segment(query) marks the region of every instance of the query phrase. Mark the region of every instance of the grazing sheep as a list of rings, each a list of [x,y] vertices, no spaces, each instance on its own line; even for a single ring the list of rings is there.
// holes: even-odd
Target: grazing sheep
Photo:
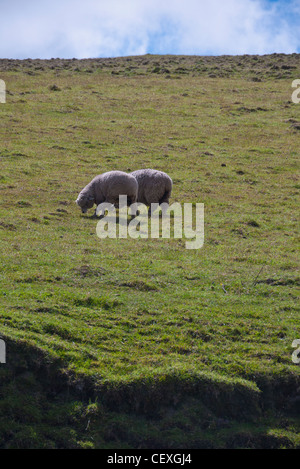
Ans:
[[[172,189],[172,179],[165,173],[161,171],[150,169],[141,169],[131,172],[130,174],[135,177],[138,183],[138,194],[137,201],[149,206],[149,215],[151,215],[151,204],[156,203],[160,204],[165,203],[169,204],[169,199],[171,195]]]
[[[96,176],[90,183],[86,185],[82,191],[80,192],[76,201],[77,205],[81,208],[82,213],[86,213],[88,209],[92,208],[94,204],[98,205],[104,202],[110,203],[117,207],[119,203],[119,195],[127,195],[127,205],[131,205],[137,201],[138,185],[137,180],[131,175],[121,171],[111,171]],[[94,215],[96,215],[96,210]]]

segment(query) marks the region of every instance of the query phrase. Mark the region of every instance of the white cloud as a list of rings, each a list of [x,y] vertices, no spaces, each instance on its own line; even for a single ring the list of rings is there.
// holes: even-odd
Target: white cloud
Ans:
[[[0,8],[0,57],[17,58],[40,58],[63,57],[69,58],[100,57],[128,55],[138,55],[146,53],[197,54],[262,54],[276,52],[290,53],[299,51],[300,43],[300,35],[299,28],[291,28],[300,14],[300,0],[292,0],[288,2],[271,2],[264,0],[227,0],[223,2],[219,0],[145,0],[26,0],[2,0]]]

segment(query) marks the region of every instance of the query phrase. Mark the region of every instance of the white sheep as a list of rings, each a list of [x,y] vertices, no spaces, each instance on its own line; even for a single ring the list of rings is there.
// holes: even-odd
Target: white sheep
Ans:
[[[149,207],[148,215],[151,215],[151,204],[160,204],[165,203],[169,204],[169,199],[171,195],[173,182],[169,175],[164,172],[158,170],[150,169],[141,169],[131,172],[130,174],[135,177],[138,183],[138,192],[137,201],[144,204]]]
[[[104,202],[110,203],[117,207],[119,203],[119,196],[122,195],[127,196],[127,205],[131,205],[137,201],[138,187],[138,183],[134,176],[121,171],[111,171],[96,176],[91,182],[84,187],[84,189],[80,192],[76,201],[77,205],[81,208],[82,213],[86,213],[88,209],[92,208],[94,204],[98,205]],[[94,215],[96,215],[96,210]]]

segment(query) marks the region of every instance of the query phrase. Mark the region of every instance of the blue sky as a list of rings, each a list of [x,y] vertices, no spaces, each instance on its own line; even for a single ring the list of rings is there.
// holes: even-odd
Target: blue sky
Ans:
[[[148,53],[157,54],[229,55],[248,54],[291,53],[300,52],[300,0],[62,0],[0,0],[0,58],[72,58],[111,57],[133,55],[140,55]]]

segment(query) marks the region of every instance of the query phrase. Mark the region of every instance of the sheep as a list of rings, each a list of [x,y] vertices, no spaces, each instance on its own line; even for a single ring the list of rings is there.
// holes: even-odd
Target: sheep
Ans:
[[[77,205],[81,208],[82,213],[86,213],[88,209],[92,208],[94,204],[98,205],[104,202],[113,204],[116,208],[119,207],[119,196],[122,195],[127,196],[127,205],[131,205],[137,201],[138,187],[138,183],[134,176],[121,171],[110,171],[96,176],[90,183],[86,185],[82,191],[80,192],[76,201]],[[97,216],[97,209],[96,209],[93,216]]]
[[[164,172],[152,169],[142,169],[131,172],[130,174],[135,177],[138,183],[138,192],[137,201],[144,204],[149,207],[148,214],[150,217],[153,206],[151,209],[151,204],[157,203],[160,204],[165,203],[169,204],[169,199],[171,195],[173,182],[169,175]]]

